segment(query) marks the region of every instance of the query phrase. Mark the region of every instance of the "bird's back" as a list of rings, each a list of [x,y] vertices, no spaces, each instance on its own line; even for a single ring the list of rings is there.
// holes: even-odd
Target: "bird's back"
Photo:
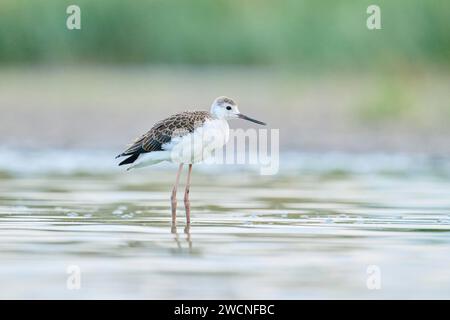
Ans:
[[[178,113],[158,122],[147,132],[139,137],[122,153],[117,157],[124,156],[130,156],[118,165],[131,164],[138,158],[140,154],[164,150],[164,145],[171,142],[172,138],[182,136],[193,132],[197,128],[203,125],[208,120],[212,120],[212,115],[206,111],[187,111]]]

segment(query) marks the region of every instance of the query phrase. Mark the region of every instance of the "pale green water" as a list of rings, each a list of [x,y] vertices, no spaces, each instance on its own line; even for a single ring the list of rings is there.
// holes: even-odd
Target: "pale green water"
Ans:
[[[49,153],[27,157],[13,152],[3,153],[0,162],[0,298],[132,298],[143,299],[252,298],[256,299],[287,298],[450,298],[450,182],[448,161],[395,157],[318,155],[286,155],[282,160],[280,174],[263,178],[254,170],[246,168],[194,168],[192,199],[192,224],[188,233],[184,231],[184,203],[179,203],[177,233],[170,226],[169,192],[176,170],[171,167],[158,167],[127,173],[110,165],[114,163],[107,154],[94,155]],[[68,291],[66,267],[77,265],[81,271],[81,289]],[[377,265],[381,271],[381,289],[372,291],[367,288],[367,267]]]

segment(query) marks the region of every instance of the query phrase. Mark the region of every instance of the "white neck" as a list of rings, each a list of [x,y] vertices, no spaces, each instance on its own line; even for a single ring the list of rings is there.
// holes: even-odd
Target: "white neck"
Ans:
[[[224,112],[223,108],[221,108],[213,104],[211,107],[210,112],[213,118],[221,120],[226,120],[226,115]]]

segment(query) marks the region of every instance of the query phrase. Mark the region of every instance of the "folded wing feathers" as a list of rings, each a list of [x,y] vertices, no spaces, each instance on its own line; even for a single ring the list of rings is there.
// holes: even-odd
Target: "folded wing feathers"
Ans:
[[[146,133],[135,140],[123,153],[119,154],[116,158],[123,156],[136,155],[136,159],[129,158],[121,162],[121,164],[131,163],[136,160],[139,154],[144,153],[162,150],[162,145],[171,141],[172,137],[178,136],[182,136],[193,131],[204,123],[207,119],[211,119],[210,113],[205,111],[195,111],[191,112],[187,111],[186,112],[178,113],[158,122]],[[131,162],[126,161],[130,159]]]

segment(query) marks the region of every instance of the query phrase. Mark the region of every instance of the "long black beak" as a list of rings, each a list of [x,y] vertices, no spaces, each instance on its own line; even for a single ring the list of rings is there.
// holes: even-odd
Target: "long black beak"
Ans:
[[[262,125],[266,125],[267,124],[258,120],[254,119],[242,114],[238,114],[238,118],[246,120],[252,122]]]

